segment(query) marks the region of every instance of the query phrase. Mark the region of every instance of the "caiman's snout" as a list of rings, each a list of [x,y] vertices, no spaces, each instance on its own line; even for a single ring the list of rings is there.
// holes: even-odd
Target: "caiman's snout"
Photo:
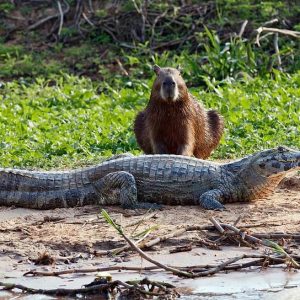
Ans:
[[[276,175],[280,173],[284,173],[295,170],[300,169],[300,150],[295,150],[280,146],[279,148],[264,151],[258,154],[256,158],[254,163],[261,174],[265,176],[269,176]]]

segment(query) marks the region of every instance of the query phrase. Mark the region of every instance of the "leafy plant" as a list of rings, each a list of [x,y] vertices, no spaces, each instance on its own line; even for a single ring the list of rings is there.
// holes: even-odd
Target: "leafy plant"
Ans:
[[[125,79],[132,84],[117,88],[104,83],[94,83],[88,79],[64,74],[47,79],[40,77],[34,81],[18,80],[0,84],[0,133],[2,137],[0,144],[0,158],[2,167],[26,167],[53,168],[76,167],[101,161],[101,157],[128,151],[136,154],[140,153],[133,132],[133,122],[137,111],[144,108],[149,98],[151,81],[131,78]],[[299,136],[300,128],[299,112],[300,108],[300,71],[292,76],[276,71],[273,78],[257,78],[239,82],[224,81],[222,85],[205,78],[210,85],[208,89],[199,88],[190,88],[191,92],[209,108],[217,109],[225,117],[225,133],[220,145],[214,153],[214,158],[239,157],[266,148],[274,147],[282,144],[292,147],[300,148]],[[104,90],[99,94],[99,86]]]
[[[0,12],[4,12],[6,14],[10,13],[14,8],[15,7],[14,4],[9,2],[10,1],[5,1],[5,2],[0,4]]]
[[[264,240],[264,244],[270,247],[275,253],[279,255],[283,255],[286,259],[286,262],[288,266],[292,266],[296,268],[300,268],[300,266],[281,246],[274,242],[269,240]]]

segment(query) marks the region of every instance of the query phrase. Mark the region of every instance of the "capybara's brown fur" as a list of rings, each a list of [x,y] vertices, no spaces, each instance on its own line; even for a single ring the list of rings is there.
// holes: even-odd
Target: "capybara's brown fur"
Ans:
[[[179,70],[172,68],[161,68],[154,65],[154,70],[157,75],[152,88],[150,99],[146,109],[138,114],[135,121],[134,129],[138,144],[146,154],[173,154],[191,156],[204,159],[210,156],[211,152],[215,149],[219,142],[224,129],[224,124],[223,119],[216,111],[212,110],[207,111],[200,103],[196,101],[188,91],[186,84],[180,74]]]

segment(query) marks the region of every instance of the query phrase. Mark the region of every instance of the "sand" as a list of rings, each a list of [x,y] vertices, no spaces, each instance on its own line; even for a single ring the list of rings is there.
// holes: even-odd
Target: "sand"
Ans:
[[[100,217],[100,206],[88,206],[67,209],[58,209],[43,211],[9,207],[0,207],[0,269],[0,281],[8,274],[14,274],[15,281],[24,272],[34,268],[59,269],[107,265],[127,262],[138,262],[136,254],[128,253],[119,257],[95,256],[95,253],[125,245],[121,237]],[[149,235],[148,239],[169,233],[184,225],[210,225],[209,217],[213,216],[224,223],[232,223],[242,214],[241,226],[247,224],[256,224],[256,227],[251,228],[251,232],[300,232],[300,175],[293,175],[282,182],[271,197],[251,203],[226,204],[227,210],[221,212],[204,210],[196,206],[164,206],[162,210],[157,211],[155,217],[145,221],[135,232],[139,232],[152,226],[159,226]],[[235,255],[235,251],[244,252],[243,248],[222,247],[222,251],[214,251],[199,247],[194,248],[192,252],[181,253],[174,263],[178,265],[181,260],[186,261],[182,257],[190,257],[201,256],[197,261],[198,264],[221,260],[224,256],[231,257]],[[179,237],[173,238],[154,247],[150,253],[154,255],[166,255],[170,258],[169,250],[179,245],[185,245],[197,241],[206,234],[199,232],[189,232]],[[118,223],[124,226],[142,218],[145,211],[124,210],[116,206],[104,207]],[[54,260],[50,266],[44,267],[38,267],[34,265],[34,260],[44,253],[48,253]],[[292,251],[296,254],[300,254],[298,244],[294,243]],[[124,230],[129,234],[134,230],[135,226],[130,226]]]

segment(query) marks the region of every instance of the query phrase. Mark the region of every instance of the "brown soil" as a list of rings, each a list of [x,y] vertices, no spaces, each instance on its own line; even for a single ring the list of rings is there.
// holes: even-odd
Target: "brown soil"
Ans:
[[[85,206],[87,207],[41,211],[17,208],[0,207],[0,258],[4,256],[23,261],[28,259],[32,262],[45,254],[55,259],[56,263],[64,262],[65,263],[74,262],[79,259],[91,258],[96,252],[115,248],[125,244],[120,236],[99,217],[100,208],[96,206]],[[260,224],[252,229],[253,232],[300,232],[300,176],[293,176],[285,180],[270,198],[247,204],[241,203],[226,205],[227,210],[222,212],[206,211],[196,206],[166,206],[157,212],[156,217],[146,221],[136,230],[139,232],[154,225],[159,225],[158,229],[152,232],[149,237],[158,236],[168,233],[182,225],[191,224],[204,225],[209,223],[208,218],[212,216],[225,223],[233,223],[239,215],[243,216],[240,226],[244,224]],[[119,207],[104,207],[119,224],[126,225],[142,218],[143,211],[124,210]],[[199,237],[199,233],[191,232],[172,239],[156,247],[173,247],[190,243]],[[135,226],[126,228],[127,233],[131,233]]]

